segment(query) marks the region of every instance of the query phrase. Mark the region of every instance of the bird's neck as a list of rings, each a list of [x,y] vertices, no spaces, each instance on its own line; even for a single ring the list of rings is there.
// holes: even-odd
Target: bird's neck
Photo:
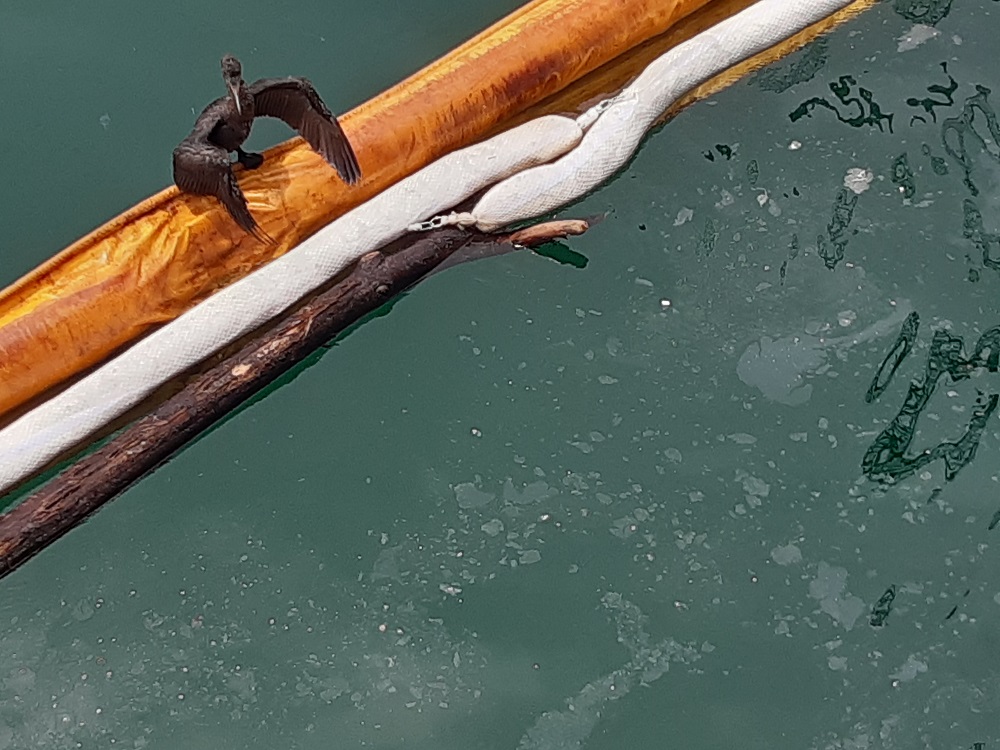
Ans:
[[[241,81],[237,91],[243,120],[254,120],[254,100],[253,96],[249,91],[245,83]]]

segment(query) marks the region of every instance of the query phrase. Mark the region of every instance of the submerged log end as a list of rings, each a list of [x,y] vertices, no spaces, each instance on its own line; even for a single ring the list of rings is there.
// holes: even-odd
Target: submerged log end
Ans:
[[[547,222],[523,228],[508,235],[507,240],[513,244],[528,247],[534,247],[556,239],[582,234],[589,229],[590,224],[587,220],[576,219],[572,220],[560,220]]]

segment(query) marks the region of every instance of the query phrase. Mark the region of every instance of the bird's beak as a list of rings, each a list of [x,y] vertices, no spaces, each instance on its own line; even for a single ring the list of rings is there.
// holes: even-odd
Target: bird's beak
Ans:
[[[239,87],[238,83],[228,83],[229,89],[234,102],[238,113],[239,113],[241,116],[242,112],[239,94]]]

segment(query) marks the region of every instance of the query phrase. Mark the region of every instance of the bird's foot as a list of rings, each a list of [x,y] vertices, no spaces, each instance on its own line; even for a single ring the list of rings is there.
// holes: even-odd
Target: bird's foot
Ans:
[[[249,153],[239,149],[237,152],[237,161],[246,169],[255,169],[261,166],[265,158],[260,153]]]

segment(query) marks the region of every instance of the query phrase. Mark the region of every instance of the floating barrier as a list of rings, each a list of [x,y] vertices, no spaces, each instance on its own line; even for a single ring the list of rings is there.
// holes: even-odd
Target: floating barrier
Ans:
[[[293,251],[216,293],[78,382],[0,430],[0,492],[11,487],[140,402],[157,387],[267,321],[348,266],[361,255],[401,236],[410,227],[428,227],[444,223],[474,224],[492,229],[548,212],[585,194],[617,171],[632,154],[646,131],[683,95],[740,62],[770,48],[849,5],[849,0],[762,0],[657,58],[630,86],[573,119],[552,115],[534,119],[483,142],[448,154],[387,189],[301,242]],[[453,214],[427,219],[493,184],[469,214]]]
[[[262,168],[237,175],[255,217],[277,244],[265,245],[242,232],[211,197],[180,196],[174,187],[157,194],[88,235],[0,293],[0,418],[98,363],[158,325],[171,320],[226,285],[280,256],[339,216],[441,156],[510,127],[510,118],[643,42],[659,35],[710,0],[534,0],[419,72],[340,118],[359,160],[364,180],[356,187],[344,186],[320,156],[297,138],[266,151]]]

